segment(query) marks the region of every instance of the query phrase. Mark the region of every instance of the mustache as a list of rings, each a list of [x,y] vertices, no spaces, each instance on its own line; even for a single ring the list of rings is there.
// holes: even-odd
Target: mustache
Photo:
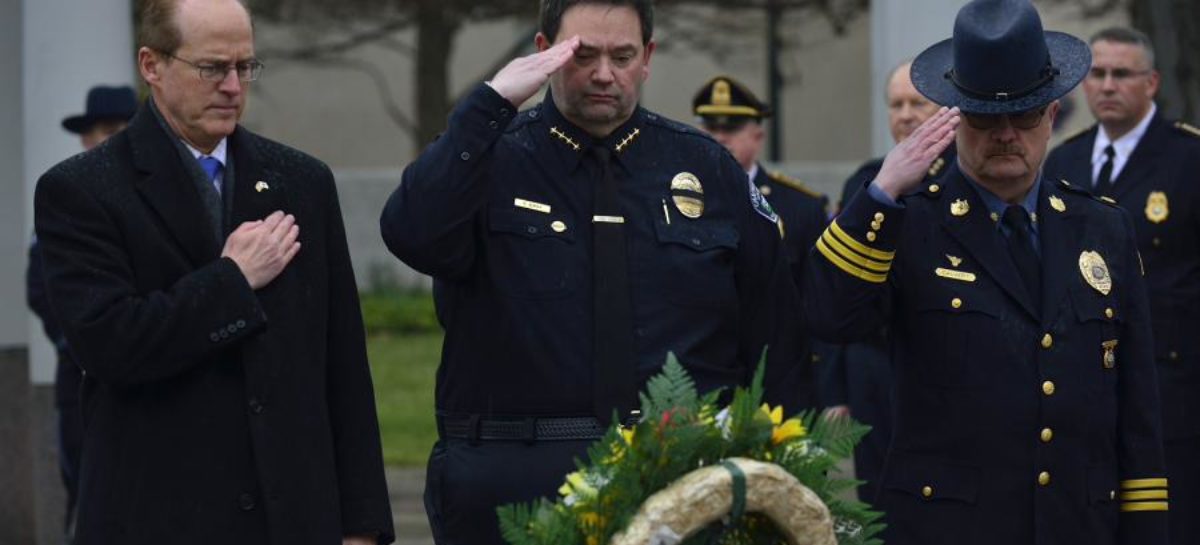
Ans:
[[[1023,157],[1027,154],[1022,147],[1015,145],[1002,145],[990,147],[987,151],[986,156],[1015,155]]]

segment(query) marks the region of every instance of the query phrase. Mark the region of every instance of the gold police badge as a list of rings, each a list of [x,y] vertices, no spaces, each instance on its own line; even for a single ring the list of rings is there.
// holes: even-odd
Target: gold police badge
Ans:
[[[1049,198],[1050,206],[1056,211],[1061,213],[1066,211],[1066,207],[1065,203],[1062,199],[1052,194]]]
[[[964,199],[959,199],[952,202],[950,206],[950,211],[953,216],[960,217],[965,215],[969,212],[970,208],[969,202]]]
[[[704,210],[704,193],[702,185],[696,176],[688,172],[680,172],[673,177],[670,184],[672,200],[680,214],[688,218],[695,219],[700,217]]]
[[[1168,199],[1164,192],[1158,191],[1153,191],[1148,195],[1145,210],[1146,218],[1153,223],[1160,223],[1166,220],[1169,215]]]
[[[1079,267],[1084,280],[1093,288],[1102,294],[1107,295],[1111,292],[1112,280],[1105,262],[1101,255],[1094,251],[1083,251],[1079,257]]]

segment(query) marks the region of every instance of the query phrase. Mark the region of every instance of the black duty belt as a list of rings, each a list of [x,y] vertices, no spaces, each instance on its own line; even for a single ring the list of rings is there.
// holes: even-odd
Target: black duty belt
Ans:
[[[594,440],[602,438],[609,428],[594,417],[548,417],[482,418],[478,415],[442,415],[437,418],[438,431],[442,438],[466,439],[474,441],[524,441],[528,442],[543,441]],[[639,416],[635,414],[626,418],[622,425],[631,426],[637,423]]]

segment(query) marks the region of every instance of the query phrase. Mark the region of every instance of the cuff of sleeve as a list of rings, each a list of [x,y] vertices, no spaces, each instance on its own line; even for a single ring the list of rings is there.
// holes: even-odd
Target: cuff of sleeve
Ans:
[[[895,240],[900,230],[904,209],[893,202],[879,202],[870,190],[866,194],[859,192],[851,201],[843,212],[828,227],[816,244],[818,252],[833,265],[850,275],[871,283],[882,283],[886,281],[895,255]]]
[[[1129,479],[1120,481],[1118,497],[1120,512],[1120,519],[1118,525],[1118,543],[1122,545],[1165,545],[1168,541],[1167,519],[1168,513],[1168,479],[1160,477],[1150,478]]]
[[[885,192],[873,181],[867,185],[868,192],[873,199],[879,204],[895,209],[904,209],[904,204],[893,199]]]

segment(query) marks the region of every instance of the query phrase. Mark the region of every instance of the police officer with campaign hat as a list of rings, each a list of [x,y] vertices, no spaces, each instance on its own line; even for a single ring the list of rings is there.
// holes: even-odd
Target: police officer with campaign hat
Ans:
[[[799,181],[780,172],[766,170],[758,160],[765,141],[764,120],[772,115],[772,110],[741,83],[727,76],[717,76],[702,86],[693,99],[693,110],[705,131],[726,147],[742,167],[762,195],[768,198],[772,207],[780,217],[779,225],[797,285],[810,249],[827,224],[828,200]],[[766,386],[765,397],[770,403],[783,405],[789,413],[818,406],[815,374],[819,356],[811,350],[809,339],[800,337],[797,341],[800,360],[785,376],[772,377]]]
[[[1133,222],[1145,268],[1151,309],[1155,352],[1163,410],[1164,444],[1171,490],[1170,542],[1178,545],[1200,543],[1200,490],[1200,394],[1200,352],[1193,337],[1200,328],[1200,159],[1200,129],[1163,117],[1153,101],[1159,86],[1152,45],[1146,35],[1134,29],[1118,27],[1101,30],[1090,39],[1094,63],[1082,86],[1097,124],[1053,149],[1046,163],[1046,175],[1078,182],[1104,198],[1111,198],[1127,210]]]
[[[1072,545],[1082,543],[1165,544],[1168,503],[1148,303],[1132,224],[1125,212],[1090,195],[1083,187],[1041,177],[1041,167],[1059,100],[1085,77],[1091,60],[1087,44],[1067,34],[1044,31],[1036,9],[1026,0],[972,0],[958,12],[952,38],[931,46],[916,59],[911,73],[917,89],[938,104],[947,105],[889,153],[876,179],[850,202],[820,239],[806,279],[806,318],[819,334],[847,340],[874,331],[885,321],[892,329],[892,359],[895,370],[895,427],[876,505],[885,512],[887,544]],[[959,158],[942,179],[923,183],[928,166],[954,138]]]
[[[729,153],[707,135],[638,106],[653,49],[651,1],[542,0],[537,53],[512,61],[488,82],[477,86],[455,107],[445,133],[408,166],[381,216],[381,230],[388,248],[411,267],[435,277],[439,316],[447,331],[435,390],[439,436],[428,465],[426,508],[437,544],[501,544],[495,511],[497,505],[553,495],[579,455],[604,432],[615,412],[622,423],[634,420],[638,391],[673,352],[703,391],[747,383],[766,346],[769,367],[792,365],[786,342],[796,331],[795,293],[775,214]],[[517,108],[548,82],[549,90],[541,103],[520,113]]]

